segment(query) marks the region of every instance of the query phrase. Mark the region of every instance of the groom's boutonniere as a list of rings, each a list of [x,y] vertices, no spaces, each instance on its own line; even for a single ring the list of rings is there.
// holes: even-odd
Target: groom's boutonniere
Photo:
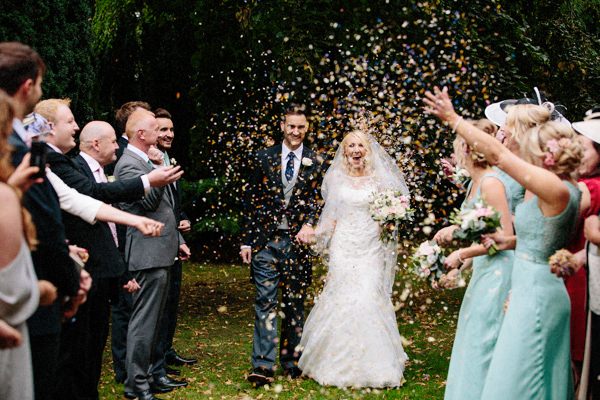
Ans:
[[[313,164],[313,160],[307,157],[303,157],[301,161],[302,165],[307,166],[312,166]]]
[[[174,166],[177,165],[177,160],[174,158],[170,158],[170,165]]]
[[[107,177],[107,181],[110,182],[115,182],[116,180],[116,178],[112,175],[111,175]]]

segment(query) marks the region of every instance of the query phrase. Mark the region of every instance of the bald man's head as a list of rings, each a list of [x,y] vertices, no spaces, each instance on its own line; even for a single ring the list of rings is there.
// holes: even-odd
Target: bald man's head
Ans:
[[[118,148],[115,132],[111,125],[103,121],[92,121],[85,126],[81,132],[80,137],[80,150],[95,159],[102,167],[116,160],[116,151]]]
[[[146,153],[150,146],[156,144],[158,133],[158,124],[153,113],[143,109],[138,109],[132,113],[126,123],[126,133],[129,139],[130,143],[134,145]]]

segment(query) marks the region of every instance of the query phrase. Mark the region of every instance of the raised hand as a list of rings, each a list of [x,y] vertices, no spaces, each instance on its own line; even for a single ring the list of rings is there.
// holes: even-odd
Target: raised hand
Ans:
[[[148,179],[151,187],[161,187],[172,183],[180,179],[184,172],[180,166],[172,167],[174,166],[163,167],[155,168],[154,170],[147,174]]]
[[[441,120],[446,122],[453,121],[458,117],[455,111],[451,101],[448,95],[447,88],[445,87],[441,90],[436,86],[433,93],[426,91],[423,101],[426,105],[425,110],[426,112],[435,116]]]

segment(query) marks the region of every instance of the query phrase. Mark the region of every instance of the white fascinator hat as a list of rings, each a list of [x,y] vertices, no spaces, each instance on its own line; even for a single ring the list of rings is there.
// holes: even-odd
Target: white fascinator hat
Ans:
[[[597,143],[600,143],[600,106],[595,106],[595,107],[587,111],[585,115],[584,120],[572,123],[572,128],[577,132],[587,137]]]

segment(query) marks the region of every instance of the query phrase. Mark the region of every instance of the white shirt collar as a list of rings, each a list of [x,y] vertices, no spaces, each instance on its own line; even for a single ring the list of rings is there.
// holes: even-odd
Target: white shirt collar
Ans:
[[[23,125],[22,121],[17,118],[14,118],[12,123],[13,129],[22,140],[26,143],[30,143],[29,139],[29,135],[25,129]]]
[[[102,168],[98,161],[93,158],[93,157],[82,151],[81,153],[80,151],[80,156],[84,159],[90,168],[93,173],[95,173],[100,169]]]
[[[132,144],[130,143],[128,143],[127,148],[128,149],[139,156],[146,162],[150,161],[149,160],[149,158],[147,154]]]
[[[282,160],[287,161],[288,154],[292,152],[294,153],[297,160],[301,160],[302,159],[303,145],[302,143],[297,149],[293,151],[288,148],[285,143],[282,143]]]
[[[52,148],[52,149],[60,154],[64,154],[63,153],[59,148],[52,144],[48,142],[46,142],[47,145]]]

